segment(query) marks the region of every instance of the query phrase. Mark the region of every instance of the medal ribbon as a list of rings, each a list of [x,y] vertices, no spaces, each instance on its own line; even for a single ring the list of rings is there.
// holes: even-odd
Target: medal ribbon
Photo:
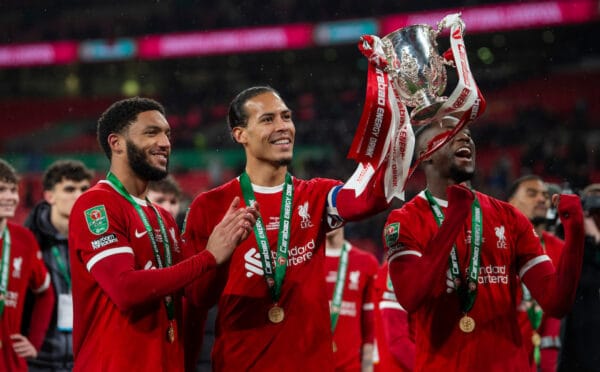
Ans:
[[[71,279],[68,267],[67,266],[62,258],[59,250],[57,246],[52,246],[51,251],[54,257],[60,273],[63,278],[67,284],[68,290],[70,293],[71,289]]]
[[[404,199],[404,188],[409,171],[415,141],[406,106],[398,100],[395,93],[387,71],[387,62],[383,48],[383,44],[377,36],[371,35],[364,35],[359,42],[358,47],[365,57],[369,60],[367,78],[366,96],[360,121],[347,157],[356,160],[359,164],[357,170],[346,183],[345,187],[353,188],[358,196],[364,191],[376,170],[387,160],[385,164],[384,191],[388,202],[395,198]]]
[[[345,282],[348,266],[348,260],[350,247],[348,243],[344,242],[341,252],[333,295],[330,315],[331,321],[331,332],[334,333],[340,313],[341,309],[343,293],[344,292]]]
[[[270,247],[267,237],[265,227],[262,218],[259,216],[254,227],[255,237],[259,247],[259,251],[263,268],[265,280],[274,303],[277,303],[281,295],[281,289],[287,268],[288,252],[291,229],[290,223],[292,214],[293,186],[291,174],[287,173],[285,179],[282,195],[276,256],[273,262]],[[244,171],[239,178],[244,200],[247,206],[251,206],[256,200],[249,177]]]
[[[8,290],[9,278],[10,264],[10,253],[11,247],[10,234],[8,230],[8,226],[6,225],[3,232],[2,236],[3,242],[2,248],[3,248],[2,260],[0,266],[0,316],[2,315],[4,308],[5,304],[6,294]]]
[[[466,314],[473,307],[477,292],[478,277],[480,264],[480,254],[482,239],[482,217],[480,203],[476,197],[472,204],[471,239],[471,254],[467,276],[467,285],[463,284],[461,276],[456,244],[454,244],[450,254],[449,261],[450,272],[454,282],[461,281],[457,286],[457,292],[459,296],[462,311]],[[425,194],[438,226],[442,224],[444,219],[444,215],[441,208],[432,195],[429,190],[425,189]]]
[[[531,306],[527,309],[527,313],[529,321],[534,332],[537,332],[541,324],[543,315],[543,311],[535,299],[533,299],[530,292],[526,286],[522,282],[521,284],[523,292],[523,301],[531,302]],[[534,346],[534,360],[539,367],[541,361],[540,346],[539,344]],[[544,240],[540,237],[541,244],[543,248],[544,252],[546,252]]]
[[[154,236],[154,232],[146,214],[138,203],[136,202],[116,176],[109,171],[107,175],[107,180],[115,189],[123,197],[132,205],[140,217],[144,225],[146,231],[151,243],[153,252],[157,263],[158,268],[168,267],[172,265],[172,259],[168,235],[161,216],[157,208],[146,198],[147,203],[153,210],[156,215],[158,222],[164,248],[164,264],[161,257],[157,242]],[[172,297],[171,295],[165,297],[164,301],[169,321],[174,319],[174,305]]]

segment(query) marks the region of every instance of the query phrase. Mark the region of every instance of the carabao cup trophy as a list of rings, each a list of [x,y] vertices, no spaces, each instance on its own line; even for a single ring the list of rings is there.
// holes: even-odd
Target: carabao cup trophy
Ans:
[[[428,25],[413,25],[399,29],[387,35],[381,39],[387,63],[386,71],[389,73],[392,86],[401,102],[412,109],[410,115],[412,124],[424,124],[450,116],[458,118],[458,113],[466,111],[475,105],[479,94],[469,67],[463,36],[465,26],[459,14],[452,14],[444,18],[438,25],[437,31]],[[442,96],[446,87],[447,81],[446,66],[457,67],[459,78],[458,88],[450,98]],[[452,27],[450,35],[451,50],[442,57],[438,51],[437,39],[442,29]]]
[[[447,79],[445,65],[447,61],[438,54],[437,33],[428,25],[414,25],[400,29],[389,34],[382,39],[384,52],[388,62],[388,72],[392,81],[392,85],[402,102],[408,106],[413,108],[410,114],[413,123],[421,124],[429,120],[448,99],[442,95],[446,87]]]
[[[463,37],[465,26],[459,14],[449,14],[439,22],[437,30],[428,25],[412,25],[397,30],[381,38],[374,35],[364,35],[357,46],[368,60],[367,92],[362,115],[348,157],[362,164],[350,181],[354,182],[357,191],[380,166],[385,166],[385,193],[389,200],[394,197],[402,198],[406,182],[420,161],[426,158],[449,141],[463,128],[482,114],[485,108],[485,101],[475,82],[470,69]],[[415,139],[411,124],[418,125],[452,122],[453,126],[444,136],[429,144],[427,151],[415,160],[413,154]],[[446,66],[456,67],[459,82],[449,96],[443,96],[447,82]],[[450,28],[450,49],[441,55],[438,51],[437,39],[444,28]]]

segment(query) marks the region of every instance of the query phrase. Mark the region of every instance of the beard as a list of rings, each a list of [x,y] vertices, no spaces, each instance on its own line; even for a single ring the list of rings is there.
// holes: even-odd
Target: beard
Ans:
[[[145,180],[152,181],[158,181],[164,179],[168,174],[168,162],[165,170],[151,166],[146,158],[146,154],[138,147],[130,141],[127,141],[127,151],[129,163],[130,166],[136,175]]]
[[[474,172],[475,171],[468,171],[460,168],[453,164],[450,168],[450,178],[456,182],[457,184],[460,183],[471,180],[473,178]]]

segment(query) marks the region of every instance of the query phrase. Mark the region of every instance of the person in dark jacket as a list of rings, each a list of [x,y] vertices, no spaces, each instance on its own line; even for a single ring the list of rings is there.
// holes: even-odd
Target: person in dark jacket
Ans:
[[[584,255],[580,280],[578,285],[575,302],[571,310],[562,321],[561,340],[562,346],[559,359],[557,372],[568,372],[572,371],[585,372],[600,371],[600,315],[600,183],[594,183],[586,187],[582,192],[583,209],[585,213],[584,224],[585,232]]]
[[[25,224],[34,234],[40,246],[44,261],[50,273],[57,299],[50,324],[47,331],[42,347],[36,358],[28,361],[30,371],[70,371],[73,366],[72,335],[72,310],[70,273],[67,241],[69,216],[74,203],[78,196],[89,188],[94,174],[81,161],[71,160],[59,160],[50,165],[43,176],[43,192],[44,200],[34,207],[27,218]],[[29,326],[27,321],[31,316],[29,301],[25,305],[24,318],[24,330]]]

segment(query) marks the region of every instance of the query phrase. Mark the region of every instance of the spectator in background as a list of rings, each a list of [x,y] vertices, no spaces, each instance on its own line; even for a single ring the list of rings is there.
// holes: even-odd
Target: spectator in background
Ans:
[[[262,86],[245,89],[235,97],[229,106],[228,123],[233,139],[243,146],[246,158],[245,171],[238,177],[216,188],[200,194],[191,204],[184,235],[186,241],[200,247],[206,244],[208,235],[225,211],[222,200],[243,196],[246,206],[259,202],[261,218],[257,222],[253,236],[238,246],[228,264],[213,271],[210,280],[204,280],[200,295],[209,307],[218,301],[217,337],[213,351],[213,369],[218,370],[301,370],[329,371],[334,369],[334,363],[327,294],[323,279],[325,260],[325,233],[345,222],[362,219],[381,211],[388,206],[383,189],[384,170],[378,169],[359,195],[353,187],[332,179],[318,178],[307,180],[292,177],[288,170],[293,154],[296,130],[291,111],[274,88]]]
[[[148,191],[147,196],[149,200],[163,208],[173,216],[177,221],[181,211],[182,197],[182,192],[176,180],[170,175],[169,175],[163,179],[155,181],[150,181],[148,184]]]
[[[398,303],[388,272],[388,265],[386,260],[378,270],[375,287],[376,305],[375,315],[376,345],[374,367],[375,372],[408,372],[413,371],[415,363],[414,323],[405,309]]]
[[[524,345],[528,353],[532,371],[550,372],[556,370],[560,341],[559,337],[560,329],[560,319],[545,314],[542,309],[524,284],[522,284],[522,298],[519,304],[519,319]],[[547,215],[550,204],[549,191],[547,186],[538,175],[526,175],[515,180],[508,191],[508,202],[524,214],[532,224],[541,243],[544,253],[548,255],[556,267],[559,263],[564,245],[563,241],[547,231]]]
[[[181,295],[185,290],[193,302],[194,286],[203,275],[228,259],[239,242],[247,237],[258,214],[253,208],[238,208],[240,198],[232,198],[223,217],[211,231],[206,250],[193,256],[182,243],[174,218],[161,208],[156,208],[147,198],[148,181],[161,179],[167,176],[171,150],[169,125],[165,118],[165,110],[157,101],[136,97],[115,102],[103,113],[98,122],[98,141],[111,163],[107,177],[81,195],[75,203],[70,217],[69,232],[69,245],[72,273],[74,314],[73,329],[73,346],[76,371],[174,370],[181,371],[184,367]]]
[[[558,211],[566,232],[565,252],[556,268],[545,254],[531,224],[523,214],[509,204],[467,188],[469,182],[475,171],[475,147],[469,128],[465,128],[439,150],[421,163],[426,176],[427,188],[399,209],[392,211],[384,228],[384,241],[388,251],[389,273],[398,302],[410,313],[415,312],[416,357],[415,370],[478,371],[524,371],[530,368],[518,325],[516,304],[517,274],[529,288],[533,296],[550,315],[561,316],[568,311],[574,300],[583,250],[583,217],[579,197],[572,195],[560,195]],[[415,150],[419,155],[424,153],[433,141],[438,140],[454,129],[456,124],[446,121],[427,125],[417,135]]]
[[[0,159],[0,294],[0,369],[7,371],[27,371],[26,359],[35,358],[38,354],[46,333],[54,305],[55,297],[50,282],[50,277],[43,262],[39,247],[32,233],[25,228],[7,221],[13,218],[19,201],[17,173],[11,165],[2,159]],[[32,321],[27,335],[22,334],[21,325],[24,305],[28,288],[32,290],[35,295],[32,311]]]
[[[378,267],[377,260],[373,255],[354,246],[344,239],[344,228],[342,227],[327,233],[326,244],[325,279],[329,297],[331,325],[333,336],[332,348],[334,353],[335,367],[336,371],[373,371],[374,323],[374,282]]]
[[[587,185],[582,192],[583,207],[585,212],[584,222],[585,232],[584,256],[581,276],[577,290],[575,302],[572,309],[563,320],[561,332],[562,347],[560,353],[558,371],[563,372],[578,371],[585,372],[598,371],[600,367],[600,243],[600,183]]]
[[[30,371],[47,370],[58,371],[67,371],[73,369],[72,332],[72,320],[73,316],[70,267],[68,251],[68,225],[70,213],[77,198],[89,188],[94,174],[79,161],[73,160],[59,160],[49,166],[43,176],[42,180],[44,201],[37,204],[32,210],[24,223],[33,233],[40,247],[45,264],[50,274],[53,287],[57,300],[53,310],[50,324],[40,351],[37,357],[28,361]],[[32,309],[28,300],[24,313],[24,323],[29,324],[32,316]]]

